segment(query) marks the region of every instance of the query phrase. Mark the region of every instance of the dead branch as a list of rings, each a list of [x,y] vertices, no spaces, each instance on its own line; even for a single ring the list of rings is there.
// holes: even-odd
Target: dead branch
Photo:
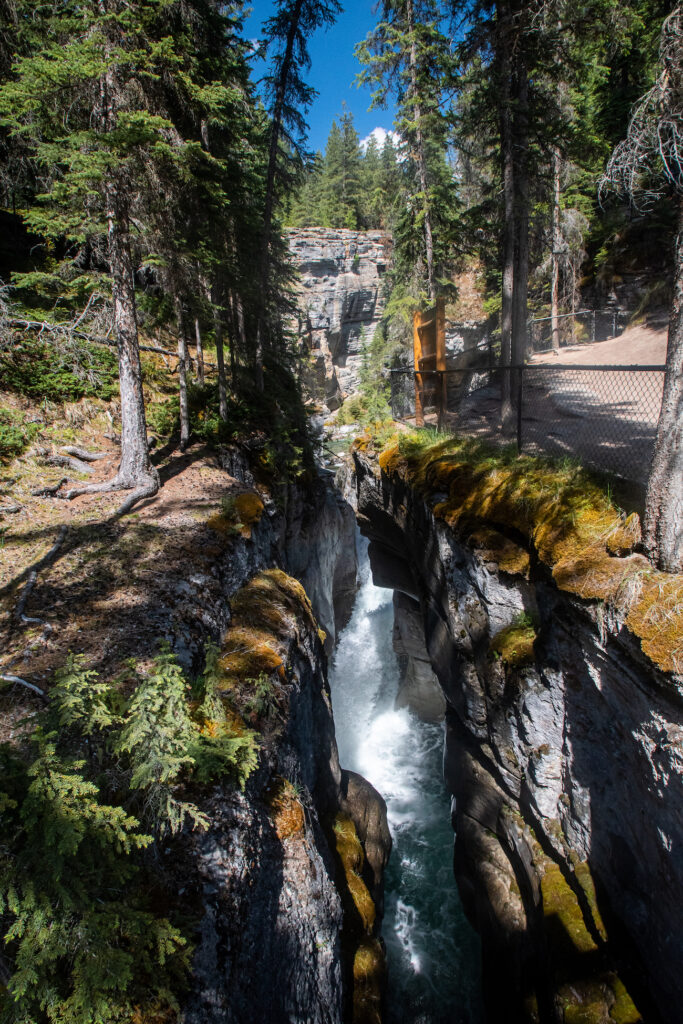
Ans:
[[[2,673],[0,676],[0,680],[4,682],[21,685],[34,692],[44,700],[47,700],[47,696],[46,692],[37,686],[17,676]]]
[[[0,514],[14,514],[19,512],[22,510],[22,506],[16,504],[14,505],[4,506],[0,506]]]
[[[91,334],[76,327],[74,323],[68,322],[51,323],[46,321],[37,321],[20,318],[7,318],[9,326],[33,331],[37,330],[41,335],[44,331],[49,334],[80,338],[90,343],[113,348],[117,348],[117,342],[110,338]],[[169,356],[177,360],[177,352],[165,349],[158,346],[139,344],[139,351],[152,352],[164,356]],[[213,369],[218,369],[216,364],[205,360],[205,364]],[[79,323],[82,318],[78,318],[75,323]]]
[[[37,580],[37,571],[35,570],[30,573],[26,584],[22,591],[14,613],[14,618],[17,620],[21,620],[23,616],[25,607],[29,597],[34,587]]]
[[[65,446],[61,449],[68,454],[86,462],[92,462],[104,459],[107,457],[107,453],[97,452],[90,452],[82,448],[75,446]]]

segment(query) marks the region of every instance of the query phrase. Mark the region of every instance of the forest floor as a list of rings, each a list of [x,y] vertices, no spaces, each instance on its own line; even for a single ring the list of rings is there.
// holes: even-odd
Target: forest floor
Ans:
[[[182,590],[196,576],[196,587],[210,601],[215,584],[210,567],[230,542],[230,529],[217,532],[208,522],[220,512],[226,499],[247,489],[221,466],[216,451],[201,443],[182,453],[170,446],[152,452],[163,483],[159,492],[123,519],[115,518],[122,494],[84,495],[69,501],[57,497],[35,495],[31,492],[68,476],[70,482],[81,482],[71,470],[45,465],[45,459],[68,444],[107,454],[94,464],[88,483],[113,477],[119,461],[119,448],[111,436],[110,406],[103,402],[86,400],[70,405],[32,408],[22,399],[22,412],[45,419],[38,440],[20,457],[0,466],[0,675],[14,675],[45,690],[56,669],[65,663],[69,651],[86,652],[94,668],[109,675],[121,671],[129,657],[143,665],[156,654],[159,639],[168,636],[169,629],[183,629],[182,622],[171,623],[183,598]],[[0,742],[39,699],[24,687],[0,685]],[[190,654],[198,647],[196,636],[184,638]],[[0,394],[2,404],[17,403],[16,396]]]

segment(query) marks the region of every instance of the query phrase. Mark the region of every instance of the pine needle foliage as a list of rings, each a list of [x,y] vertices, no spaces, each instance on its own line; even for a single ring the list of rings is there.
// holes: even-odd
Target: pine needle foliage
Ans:
[[[181,670],[167,644],[163,646],[150,675],[142,679],[130,703],[122,732],[115,748],[119,755],[129,755],[131,769],[130,788],[143,796],[143,818],[152,822],[158,834],[179,832],[189,818],[194,826],[205,827],[209,822],[194,805],[176,797],[176,787],[190,772],[195,762],[189,751],[197,731],[188,707],[188,689]]]
[[[22,750],[0,746],[0,976],[0,1024],[111,1024],[143,1018],[147,1009],[175,1013],[189,967],[191,950],[178,925],[154,911],[150,902],[150,852],[185,827],[207,827],[207,817],[182,795],[189,784],[229,775],[243,786],[258,759],[255,733],[230,725],[218,691],[217,648],[209,646],[198,709],[190,700],[189,687],[169,647],[165,644],[147,674],[127,673],[125,684],[133,693],[126,701],[119,690],[120,680],[102,681],[80,656],[70,655],[51,688],[50,703]]]

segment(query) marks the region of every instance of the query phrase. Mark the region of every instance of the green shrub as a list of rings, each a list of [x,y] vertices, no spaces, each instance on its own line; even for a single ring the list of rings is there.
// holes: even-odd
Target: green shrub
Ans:
[[[5,1024],[121,1024],[156,1012],[162,1020],[178,1008],[178,995],[185,985],[192,952],[180,928],[172,920],[173,892],[165,893],[169,917],[159,913],[158,845],[187,824],[204,828],[207,818],[182,796],[188,785],[230,773],[242,786],[258,760],[254,733],[230,727],[216,688],[216,649],[209,646],[199,709],[193,713],[187,684],[169,648],[164,646],[148,674],[140,675],[131,666],[124,679],[104,682],[77,657],[70,656],[51,690],[49,707],[20,753],[6,745],[0,747],[0,935],[10,979],[0,989],[0,1020]],[[120,683],[133,695],[125,700]]]
[[[0,351],[0,379],[4,387],[38,400],[45,399],[56,402],[75,401],[85,397],[94,397],[109,400],[118,394],[118,368],[115,350],[81,341],[48,342],[25,335],[18,343]]]
[[[0,406],[0,462],[9,460],[18,456],[29,446],[39,432],[40,425],[35,423],[28,423],[22,415],[8,408]]]

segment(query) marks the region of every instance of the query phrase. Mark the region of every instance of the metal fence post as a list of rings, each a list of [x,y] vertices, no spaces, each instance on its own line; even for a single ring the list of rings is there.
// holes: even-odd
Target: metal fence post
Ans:
[[[516,373],[518,373],[517,384],[517,448],[518,454],[521,454],[522,448],[522,412],[523,390],[523,369],[521,366]]]
[[[591,342],[595,342],[596,338],[596,313],[593,309],[591,316]]]
[[[612,337],[616,337],[617,333],[617,314],[616,310],[613,310],[612,315]]]

